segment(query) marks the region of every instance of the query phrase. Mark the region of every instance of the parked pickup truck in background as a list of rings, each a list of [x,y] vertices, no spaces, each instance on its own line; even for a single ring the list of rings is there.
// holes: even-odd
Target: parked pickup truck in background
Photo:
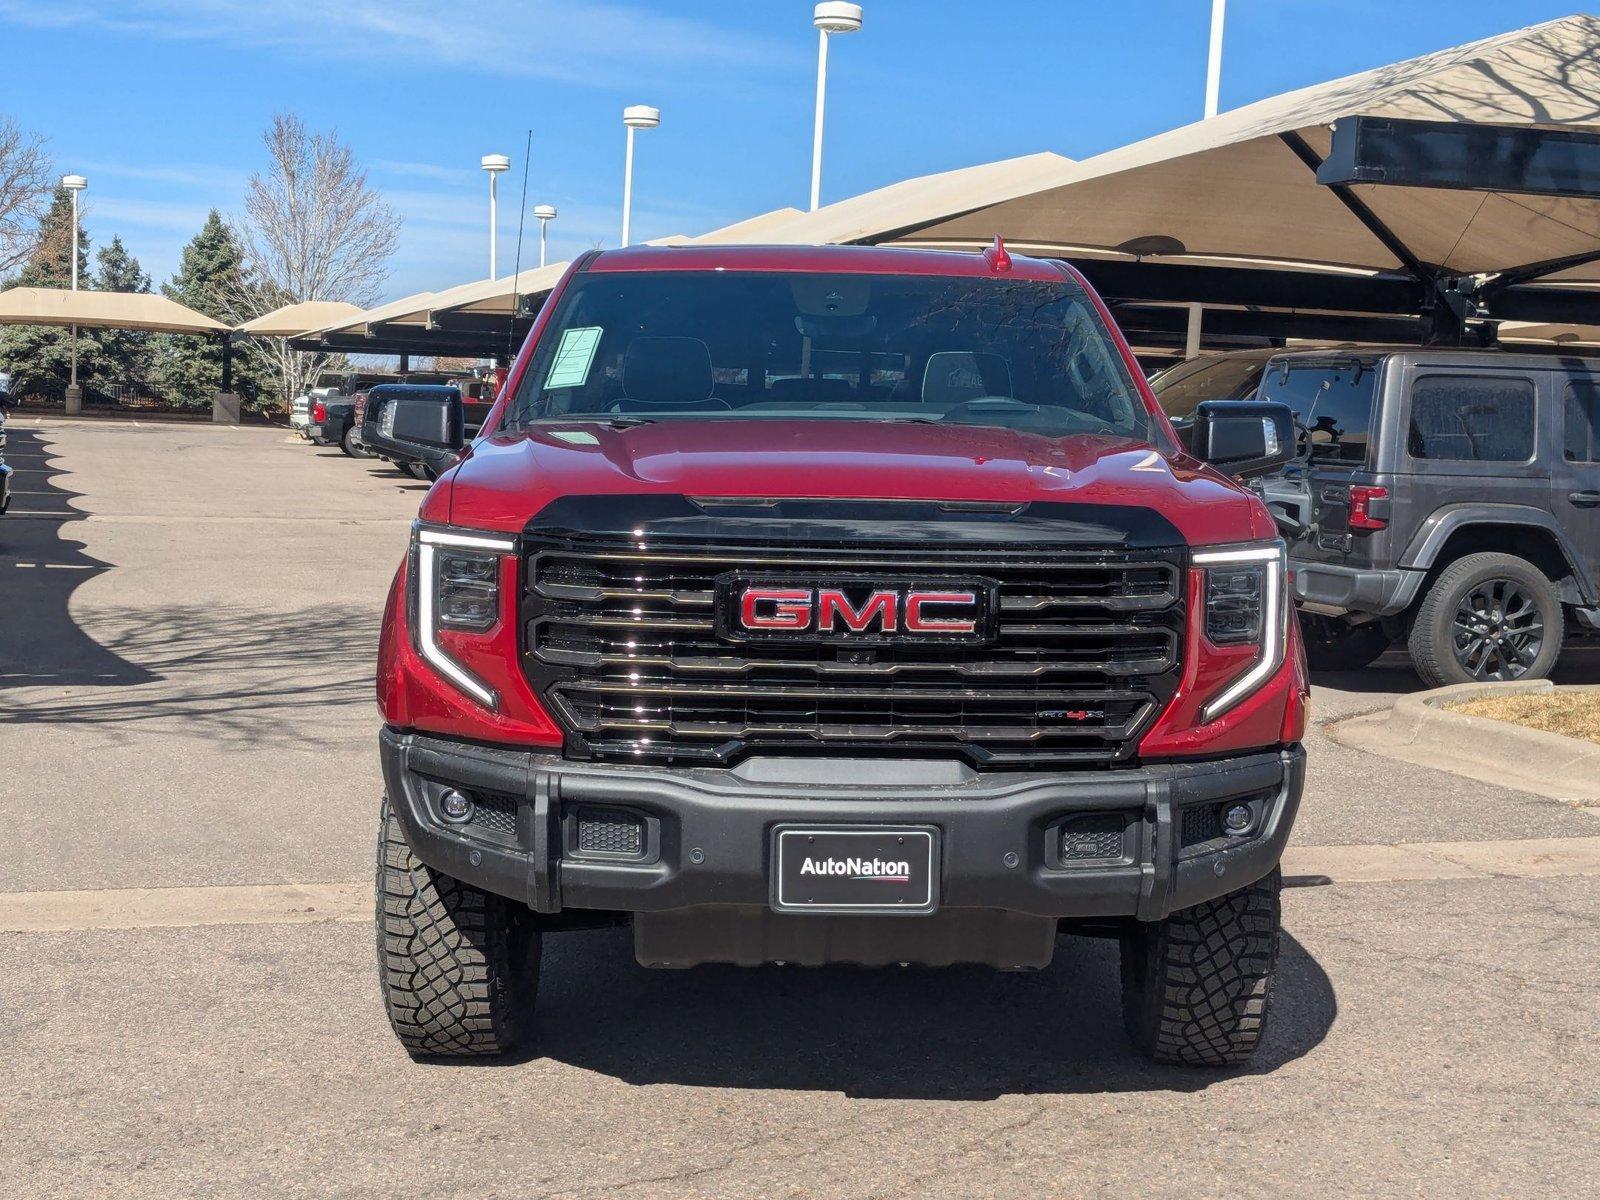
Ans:
[[[636,248],[584,256],[547,302],[479,438],[466,442],[462,406],[451,389],[372,389],[367,441],[439,466],[386,606],[377,671],[384,781],[378,884],[380,978],[395,1034],[416,1056],[501,1054],[530,1033],[542,933],[627,922],[644,966],[784,962],[1045,967],[1062,932],[1120,941],[1124,1021],[1134,1045],[1160,1061],[1217,1065],[1242,1062],[1261,1039],[1277,952],[1281,855],[1302,793],[1307,682],[1277,529],[1263,501],[1229,475],[1276,470],[1294,453],[1292,414],[1281,404],[1201,406],[1184,450],[1098,298],[1072,268],[1008,254],[999,243],[982,255],[860,248]],[[973,1037],[994,1018],[973,1013]]]

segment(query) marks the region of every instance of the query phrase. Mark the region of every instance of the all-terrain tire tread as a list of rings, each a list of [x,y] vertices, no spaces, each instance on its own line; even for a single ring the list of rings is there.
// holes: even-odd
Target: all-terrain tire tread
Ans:
[[[539,935],[523,927],[510,901],[433,870],[414,856],[385,801],[382,809],[376,868],[377,953],[381,987],[391,1024],[402,1045],[413,1057],[479,1057],[503,1054],[520,1047],[529,1030],[537,980]]]
[[[1163,921],[1151,923],[1123,942],[1122,953],[1123,1008],[1128,1032],[1136,1046],[1158,1062],[1179,1065],[1225,1066],[1243,1063],[1256,1050],[1265,1032],[1279,942],[1281,874],[1277,869],[1255,884],[1173,914]]]

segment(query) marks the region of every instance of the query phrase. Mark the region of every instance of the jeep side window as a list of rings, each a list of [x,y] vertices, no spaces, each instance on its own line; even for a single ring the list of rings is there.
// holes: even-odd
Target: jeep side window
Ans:
[[[1600,462],[1600,381],[1588,380],[1575,380],[1567,385],[1564,398],[1565,423],[1564,458],[1571,462]]]
[[[1525,462],[1533,458],[1535,433],[1535,389],[1526,379],[1505,379],[1437,374],[1422,376],[1413,387],[1407,450],[1413,459],[1433,461]]]

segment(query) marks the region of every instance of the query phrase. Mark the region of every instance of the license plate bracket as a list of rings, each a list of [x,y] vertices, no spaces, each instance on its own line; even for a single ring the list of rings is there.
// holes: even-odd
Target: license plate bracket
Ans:
[[[937,910],[939,902],[940,832],[937,827],[924,825],[785,825],[773,827],[770,862],[770,901],[773,911],[786,913],[874,915],[927,915]]]

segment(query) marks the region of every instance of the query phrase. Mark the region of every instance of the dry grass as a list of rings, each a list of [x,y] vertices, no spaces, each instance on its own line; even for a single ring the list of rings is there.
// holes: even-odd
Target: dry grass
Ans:
[[[1503,721],[1593,742],[1600,744],[1600,690],[1575,692],[1558,690],[1553,693],[1476,699],[1452,706],[1452,710],[1466,715]]]

